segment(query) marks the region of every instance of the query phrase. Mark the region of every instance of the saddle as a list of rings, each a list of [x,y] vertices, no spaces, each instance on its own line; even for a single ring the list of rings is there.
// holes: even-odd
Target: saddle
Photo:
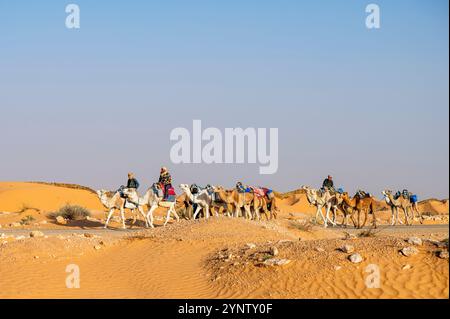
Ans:
[[[355,197],[359,197],[361,199],[371,197],[370,193],[366,192],[362,190],[358,190],[355,195]]]
[[[263,197],[272,198],[274,195],[272,190],[264,187],[259,186],[261,187],[251,187],[251,189],[255,196],[260,197],[260,198]]]
[[[405,188],[402,192],[402,194],[403,198],[407,199],[410,198],[410,194],[408,190],[406,189]]]
[[[175,201],[176,198],[176,194],[175,190],[173,186],[169,188],[167,194],[165,194],[165,188],[163,184],[161,183],[154,183],[152,186],[153,191],[158,195],[157,196],[161,198],[161,197],[164,198],[164,201],[171,201],[169,202]]]

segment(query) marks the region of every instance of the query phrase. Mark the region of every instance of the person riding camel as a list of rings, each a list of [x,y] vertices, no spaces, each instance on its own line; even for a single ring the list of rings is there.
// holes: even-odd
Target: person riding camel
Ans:
[[[322,189],[334,190],[334,184],[332,178],[331,174],[330,176],[329,174],[326,179],[323,181],[322,185]]]
[[[160,173],[160,175],[158,183],[162,184],[164,188],[164,200],[167,199],[168,193],[170,188],[171,190],[172,186],[172,178],[166,167],[162,167]]]
[[[135,177],[133,173],[128,173],[128,177],[127,186],[128,189],[133,189],[137,190],[139,187],[139,183]]]
[[[242,193],[247,191],[248,187],[243,185],[242,182],[237,182],[236,187],[236,188],[239,192],[243,192]]]
[[[119,189],[120,196],[123,198],[126,198],[123,191],[125,188],[136,191],[139,187],[139,183],[135,177],[133,173],[129,172],[131,173],[128,173],[128,178],[127,185],[126,187],[122,185]]]

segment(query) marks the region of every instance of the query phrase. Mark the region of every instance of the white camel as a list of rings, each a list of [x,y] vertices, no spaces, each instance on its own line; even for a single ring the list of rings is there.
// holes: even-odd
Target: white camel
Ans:
[[[197,208],[193,216],[194,221],[201,209],[204,209],[205,213],[205,218],[208,219],[209,217],[209,212],[212,201],[211,197],[206,189],[201,190],[198,194],[193,195],[188,184],[181,184],[180,187],[184,193],[188,196],[189,199],[192,203],[197,204]]]
[[[391,225],[395,225],[398,223],[403,224],[403,222],[399,219],[399,215],[398,211],[400,207],[403,211],[405,216],[405,221],[408,226],[409,224],[408,212],[412,205],[409,198],[405,198],[401,196],[396,199],[394,197],[391,190],[384,190],[382,193],[386,202],[391,208]],[[413,212],[413,216],[414,218],[414,214]]]
[[[107,219],[104,228],[107,228],[109,222],[113,214],[116,209],[120,210],[120,214],[122,222],[122,228],[124,229],[126,228],[125,224],[124,209],[127,208],[131,209],[133,213],[137,209],[142,215],[147,222],[146,217],[142,209],[136,205],[129,202],[126,203],[125,199],[121,197],[119,192],[112,192],[101,189],[96,192],[101,202],[109,211]]]
[[[175,210],[176,201],[164,201],[162,196],[158,193],[159,184],[155,184],[147,190],[143,197],[140,197],[137,192],[129,192],[128,190],[124,190],[124,193],[127,197],[127,199],[138,206],[140,210],[143,210],[143,206],[148,205],[150,208],[146,216],[146,226],[154,227],[153,223],[154,219],[153,216],[153,212],[157,209],[158,205],[160,207],[168,208],[167,215],[164,225],[165,227],[168,222],[172,213],[178,223],[179,217]]]
[[[307,186],[302,186],[302,189],[306,191],[306,195],[308,200],[310,204],[314,205],[317,209],[316,214],[316,220],[318,220],[319,214],[324,222],[324,228],[328,227],[328,221],[334,226],[336,226],[336,213],[338,209],[338,202],[335,196],[330,194],[329,190],[320,191],[316,189],[311,188]],[[332,208],[333,212],[333,221],[329,217],[329,213]],[[326,213],[324,217],[322,210],[323,206],[326,208]]]

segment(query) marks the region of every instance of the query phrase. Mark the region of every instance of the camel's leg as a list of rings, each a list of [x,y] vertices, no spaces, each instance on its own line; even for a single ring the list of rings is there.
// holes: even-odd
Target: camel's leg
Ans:
[[[352,208],[352,211],[350,215],[351,220],[355,228],[358,228],[357,224],[355,220],[355,212]]]
[[[170,207],[167,211],[166,219],[163,225],[163,226],[167,226],[166,225],[168,222],[170,218],[171,211]]]
[[[360,210],[357,210],[357,228],[360,228]]]
[[[207,205],[205,209],[206,210],[205,214],[205,218],[208,219],[210,216],[209,205]]]
[[[372,207],[371,210],[371,211],[373,219],[373,225],[375,229],[377,228],[376,219],[375,211]]]
[[[396,215],[397,223],[400,223],[398,224],[403,225],[403,221],[400,219],[399,214],[399,209],[400,208],[396,207]]]
[[[133,217],[132,225],[133,225],[135,224],[137,220],[137,216],[135,210],[136,209],[131,209],[131,210]]]
[[[319,213],[321,217],[324,222],[324,227],[325,227],[329,226],[327,224],[327,220],[324,216],[322,212],[322,206],[320,205],[317,206],[316,217],[316,222],[318,222]]]
[[[149,224],[145,214],[142,207],[139,206],[138,209],[139,212],[143,217],[145,221],[145,227],[148,228],[149,226]]]
[[[405,220],[406,226],[410,225],[409,223],[408,208],[409,207],[402,207],[405,217]]]
[[[165,226],[166,226],[170,218],[170,215],[173,214],[177,221],[179,221],[179,217],[174,208],[174,206],[170,206],[167,212],[166,219],[164,225]]]
[[[153,221],[153,215],[154,209],[155,211],[158,206],[154,204],[155,205],[152,205],[147,214],[147,219],[149,223],[151,228],[154,228]]]
[[[113,208],[111,208],[108,215],[104,228],[106,229],[109,222],[113,214],[115,209]]]
[[[175,203],[172,207],[172,212],[177,222],[179,222],[180,218],[177,213],[175,207]]]
[[[332,207],[333,219],[333,224],[336,225],[337,211],[337,207],[335,206]]]
[[[327,204],[326,209],[326,217],[327,221],[328,221],[334,226],[336,226],[336,223],[329,218],[329,213],[331,209],[331,204]]]
[[[241,208],[236,202],[234,205],[235,210],[234,213],[234,217],[237,218],[239,217],[239,215]]]
[[[262,220],[261,219],[260,213],[260,209],[256,203],[255,202],[253,207],[254,211],[254,219],[258,221]]]
[[[193,216],[194,221],[202,208],[200,205],[197,205],[197,208]]]
[[[122,228],[125,229],[126,229],[125,222],[124,211],[123,206],[120,210],[120,213],[122,221]]]
[[[263,213],[265,216],[267,221],[269,221],[269,215],[271,220],[272,219],[271,215],[272,215],[270,211],[268,210],[267,205],[266,203],[263,203],[263,208],[262,206],[263,212]]]
[[[393,206],[391,206],[391,226],[392,226],[396,225],[395,212],[395,210]]]
[[[368,217],[369,208],[365,209],[364,210],[364,221],[362,227],[363,228],[366,224]]]

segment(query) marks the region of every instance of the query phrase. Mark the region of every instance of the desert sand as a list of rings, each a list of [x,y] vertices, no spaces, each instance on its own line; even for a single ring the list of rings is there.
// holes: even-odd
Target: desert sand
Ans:
[[[301,190],[280,195],[281,211],[277,220],[259,222],[223,216],[206,220],[171,222],[167,227],[161,227],[164,211],[158,210],[155,229],[143,229],[139,224],[131,225],[131,218],[126,223],[132,230],[120,231],[117,218],[112,224],[114,230],[102,231],[105,211],[94,193],[85,188],[18,182],[0,182],[0,298],[287,298],[449,298],[449,259],[441,258],[448,249],[448,201],[426,200],[420,203],[419,209],[429,217],[422,226],[385,228],[391,212],[381,202],[377,215],[382,225],[376,232],[338,228],[325,229],[309,222],[316,210],[309,205]],[[66,204],[76,204],[91,210],[92,218],[60,225],[47,215]],[[78,265],[80,270],[80,289],[66,288],[66,267],[70,264]],[[368,287],[367,282],[369,265],[377,265],[380,275],[380,287]],[[406,258],[400,251],[407,247],[415,247],[417,254]],[[352,263],[348,257],[354,253],[361,254],[361,263]],[[267,260],[285,260],[287,264],[271,266],[266,264]],[[26,216],[33,216],[34,220],[26,226],[18,223]],[[415,245],[407,242],[412,236],[422,239],[422,245]],[[40,230],[43,236],[30,238],[30,230]],[[345,245],[351,245],[354,252],[344,252],[340,249]]]

